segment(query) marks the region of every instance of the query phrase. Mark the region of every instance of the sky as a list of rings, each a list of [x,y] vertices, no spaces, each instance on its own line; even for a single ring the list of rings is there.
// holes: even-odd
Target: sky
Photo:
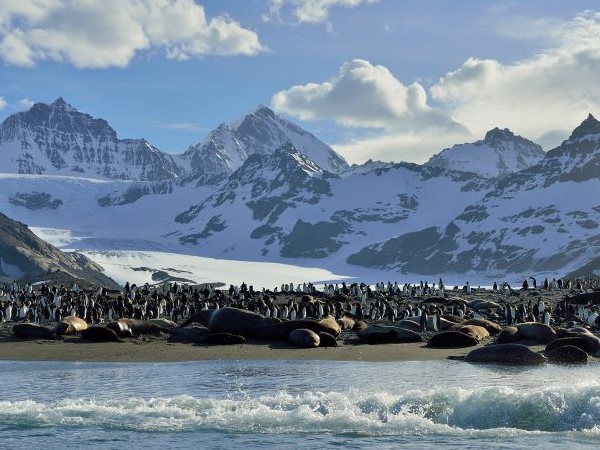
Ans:
[[[559,144],[590,113],[600,116],[600,2],[575,0],[163,0],[0,0],[0,120],[39,102],[49,103],[60,97],[81,111],[106,119],[122,138],[145,138],[162,151],[179,153],[200,141],[219,124],[233,121],[264,104],[319,137],[354,164],[373,159],[422,163],[441,150],[455,144],[478,141],[493,127],[507,128],[542,145],[547,151]]]

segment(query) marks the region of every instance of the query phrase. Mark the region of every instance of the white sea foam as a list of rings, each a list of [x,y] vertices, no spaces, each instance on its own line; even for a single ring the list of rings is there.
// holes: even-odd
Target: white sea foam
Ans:
[[[33,428],[55,426],[82,427],[99,427],[106,429],[158,432],[214,430],[229,433],[347,433],[379,436],[440,434],[445,435],[514,436],[556,432],[581,434],[587,436],[600,436],[600,384],[593,384],[533,389],[525,391],[508,387],[462,388],[437,388],[429,390],[415,390],[398,395],[385,392],[366,393],[353,390],[345,392],[323,392],[315,391],[293,394],[281,391],[273,395],[253,397],[241,392],[226,398],[198,398],[187,395],[164,398],[130,398],[126,400],[68,399],[46,403],[29,400],[0,402],[0,425],[15,425]]]

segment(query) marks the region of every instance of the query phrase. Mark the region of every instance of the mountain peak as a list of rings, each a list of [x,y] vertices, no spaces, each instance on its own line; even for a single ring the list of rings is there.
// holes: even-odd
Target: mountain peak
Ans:
[[[487,132],[483,142],[488,145],[493,146],[499,142],[504,142],[514,140],[516,136],[507,128],[501,129],[495,126],[495,128]]]
[[[62,96],[57,98],[54,102],[49,105],[51,109],[51,110],[65,112],[79,112],[77,109],[70,104],[65,101]]]
[[[575,140],[590,135],[600,135],[600,122],[590,113],[586,119],[577,127],[573,131],[568,140]]]

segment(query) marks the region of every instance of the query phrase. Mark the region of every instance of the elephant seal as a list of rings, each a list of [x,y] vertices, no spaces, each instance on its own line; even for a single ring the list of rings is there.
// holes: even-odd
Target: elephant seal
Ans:
[[[518,328],[511,326],[503,328],[501,332],[497,335],[496,340],[496,344],[501,344],[514,343],[522,339]]]
[[[162,327],[148,320],[143,320],[124,318],[108,323],[106,326],[116,332],[119,337],[134,337],[140,334],[156,334],[161,331],[166,332],[171,332],[171,330]]]
[[[569,345],[564,345],[562,346],[556,347],[546,352],[546,355],[548,362],[560,364],[586,364],[588,361],[588,353],[577,346]]]
[[[372,324],[367,327],[366,329],[358,331],[356,334],[361,340],[368,344],[380,344],[395,343],[397,340],[396,327]]]
[[[199,326],[188,326],[190,327],[178,328],[180,327],[174,329],[168,339],[170,341],[181,342],[185,342],[200,343],[204,341],[210,333],[207,327]]]
[[[353,327],[352,330],[356,332],[366,329],[368,326],[366,322],[362,321],[357,321]]]
[[[496,323],[486,319],[467,319],[459,323],[462,325],[474,325],[481,326],[487,329],[487,330],[491,335],[495,335],[499,333],[502,329],[502,327]]]
[[[320,336],[313,331],[309,329],[298,328],[290,332],[288,337],[288,341],[293,345],[305,348],[314,348],[319,346],[320,342]]]
[[[474,337],[479,341],[481,341],[486,338],[490,335],[486,328],[476,325],[467,325],[457,324],[449,328],[450,331],[458,331],[470,335]]]
[[[422,338],[420,334],[408,329],[382,325],[373,324],[357,333],[358,337],[363,341],[369,344],[403,343],[418,342],[422,342]]]
[[[271,325],[279,323],[278,320],[266,318],[258,314],[251,311],[229,307],[225,307],[214,311],[211,315],[208,327],[211,333],[229,333],[239,335],[246,337],[251,337],[257,335]]]
[[[418,322],[413,320],[408,319],[404,319],[395,323],[394,326],[399,328],[408,329],[417,332],[421,332],[422,328]]]
[[[319,347],[339,347],[338,343],[335,337],[332,335],[326,332],[321,332],[319,333],[318,333],[320,340]]]
[[[546,354],[551,351],[557,348],[568,345],[577,347],[585,352],[590,355],[595,355],[599,348],[600,342],[593,336],[581,335],[579,336],[573,336],[555,339],[555,340],[547,344],[545,351]]]
[[[229,345],[244,344],[247,340],[242,336],[229,333],[209,333],[204,339],[201,343],[203,344],[224,345]]]
[[[420,333],[416,332],[412,330],[399,327],[394,327],[396,332],[396,343],[404,343],[423,342],[423,338]]]
[[[427,346],[431,348],[461,348],[479,345],[479,341],[475,337],[458,331],[443,331],[436,334],[429,339]]]
[[[155,319],[150,319],[150,322],[154,323],[164,328],[175,328],[177,327],[177,323],[171,320],[163,318],[153,318]]]
[[[209,327],[210,320],[214,312],[219,310],[214,310],[201,310],[196,313],[178,326],[182,328],[187,326],[193,323],[199,323],[205,327]]]
[[[523,323],[513,325],[519,330],[521,339],[527,340],[531,340],[543,343],[548,343],[552,341],[557,338],[557,336],[553,329],[549,326],[542,323],[536,322],[527,322]]]
[[[352,318],[345,316],[344,316],[336,320],[338,324],[342,330],[352,330],[355,324],[355,322]]]
[[[81,332],[82,339],[94,342],[123,342],[118,336],[115,331],[104,326],[93,326],[87,328]]]
[[[308,329],[316,333],[325,332],[337,337],[342,333],[339,324],[330,316],[320,320],[307,319],[301,320],[290,320],[282,322],[267,323],[253,334],[253,337],[266,340],[287,340],[290,332],[296,329]]]
[[[88,325],[86,321],[78,317],[74,316],[67,316],[62,319],[56,326],[55,331],[58,336],[75,334],[84,330],[88,328]]]
[[[57,337],[54,331],[44,326],[32,323],[24,322],[26,323],[18,323],[13,326],[13,335],[19,338],[30,339],[40,339],[55,340]]]
[[[479,348],[471,351],[465,357],[466,362],[484,363],[514,365],[531,365],[546,363],[546,358],[542,355],[533,351],[528,347],[524,345],[511,343],[505,344],[496,344]]]

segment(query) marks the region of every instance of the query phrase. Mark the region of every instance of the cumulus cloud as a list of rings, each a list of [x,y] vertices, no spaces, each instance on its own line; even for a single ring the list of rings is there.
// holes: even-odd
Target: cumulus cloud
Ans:
[[[316,120],[333,121],[348,131],[345,135],[349,136],[361,129],[365,131],[362,138],[353,137],[335,146],[350,162],[360,162],[368,159],[424,161],[443,148],[471,136],[468,129],[450,118],[447,113],[429,105],[426,91],[420,83],[403,84],[385,66],[372,64],[366,60],[355,59],[342,65],[337,76],[323,83],[311,83],[295,86],[275,94],[270,103],[277,112],[289,114],[305,121]]]
[[[356,59],[342,65],[337,76],[327,82],[298,85],[277,93],[272,98],[272,105],[276,111],[286,113],[304,120],[332,120],[341,125],[349,127],[361,127],[411,131],[438,129],[457,129],[462,127],[453,121],[443,112],[428,105],[426,91],[418,82],[407,86],[397,79],[386,67],[372,64],[364,60]]]
[[[31,108],[33,106],[35,102],[27,98],[20,99],[18,103],[20,107],[27,109]]]
[[[7,106],[7,103],[4,98],[0,96],[0,110],[1,110]]]
[[[549,32],[548,38],[555,43],[531,58],[509,64],[503,64],[495,60],[470,58],[459,68],[446,74],[431,89],[432,97],[447,106],[455,120],[467,124],[475,133],[481,133],[494,126],[508,127],[517,132],[531,138],[540,138],[546,145],[555,144],[587,116],[588,112],[600,114],[600,90],[597,85],[600,66],[600,12],[585,11],[570,21],[558,24]],[[541,32],[537,29],[536,38]]]
[[[126,67],[138,52],[159,48],[164,49],[167,57],[182,60],[209,55],[254,55],[265,50],[255,32],[244,28],[238,23],[226,15],[208,19],[202,6],[191,0],[32,0],[25,2],[21,0],[0,0],[0,56],[9,64],[30,67],[40,60],[50,60],[70,63],[80,68]]]
[[[295,23],[302,23],[317,24],[326,22],[329,16],[330,10],[335,7],[342,7],[353,8],[365,4],[373,4],[380,0],[270,0],[269,5],[269,13],[262,16],[265,22],[275,21],[284,22],[288,21],[283,17],[290,13]]]

